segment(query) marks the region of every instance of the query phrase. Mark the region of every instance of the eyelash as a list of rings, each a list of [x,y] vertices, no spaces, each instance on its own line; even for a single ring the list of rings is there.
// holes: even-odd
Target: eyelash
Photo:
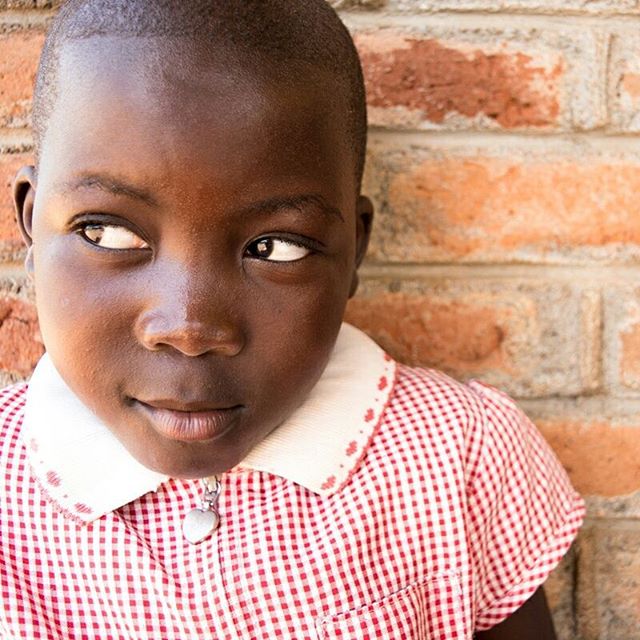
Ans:
[[[318,243],[307,238],[291,237],[285,234],[280,234],[274,233],[274,234],[262,236],[250,242],[245,248],[244,255],[250,258],[266,262],[291,263],[297,262],[315,253],[319,252],[321,248]],[[289,260],[278,260],[249,254],[250,247],[255,247],[261,243],[268,243],[280,242],[293,247],[306,250],[307,254],[303,256]]]
[[[79,236],[86,242],[99,250],[108,251],[118,251],[122,252],[146,250],[150,250],[150,243],[143,233],[135,227],[125,224],[120,220],[114,220],[102,216],[99,218],[89,218],[87,217],[73,220],[71,230]],[[87,232],[91,227],[96,228],[111,228],[122,229],[129,233],[134,235],[147,245],[146,247],[122,248],[104,247],[99,244],[88,237]]]
[[[87,218],[76,220],[72,230],[86,242],[99,250],[119,252],[149,250],[151,245],[141,232],[124,224],[120,221],[101,218]],[[259,237],[247,244],[243,252],[243,256],[266,262],[293,263],[322,250],[322,244],[311,239],[298,236],[293,237],[284,233],[274,233]],[[136,236],[145,243],[147,247],[118,248],[110,247],[104,247],[88,237],[87,232],[91,227],[114,228],[120,228]],[[269,242],[279,241],[291,246],[307,250],[307,255],[290,260],[269,260],[269,258],[250,254],[248,250],[262,242]]]

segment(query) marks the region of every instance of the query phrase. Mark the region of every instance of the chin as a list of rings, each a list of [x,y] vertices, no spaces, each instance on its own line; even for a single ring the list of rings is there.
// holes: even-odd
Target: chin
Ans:
[[[137,456],[138,461],[149,469],[173,478],[186,480],[204,478],[224,473],[236,465],[242,459],[231,456],[222,458],[218,455],[214,456],[201,454],[185,457],[182,450],[182,456],[173,456],[168,460],[166,456],[161,458],[155,457],[150,459],[146,456],[142,458]]]

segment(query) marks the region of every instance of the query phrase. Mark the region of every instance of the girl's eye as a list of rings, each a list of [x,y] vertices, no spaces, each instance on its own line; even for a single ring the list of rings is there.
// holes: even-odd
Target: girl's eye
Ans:
[[[104,248],[120,250],[139,249],[145,249],[150,246],[136,234],[125,227],[117,225],[95,224],[86,224],[80,230],[81,234],[91,243]]]
[[[305,257],[311,253],[310,249],[292,241],[280,238],[262,238],[249,245],[247,252],[253,257],[276,262],[291,262],[299,260]]]

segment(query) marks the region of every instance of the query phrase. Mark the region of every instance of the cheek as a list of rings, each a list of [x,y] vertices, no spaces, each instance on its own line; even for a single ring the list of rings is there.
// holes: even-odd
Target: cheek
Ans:
[[[251,334],[251,349],[254,366],[252,377],[262,390],[262,395],[289,400],[281,407],[284,413],[297,405],[319,378],[329,357],[342,322],[348,291],[344,278],[331,278],[323,277],[303,285],[284,288],[275,287],[271,294],[253,298],[252,302],[247,301],[252,308],[250,316],[254,318]]]
[[[69,371],[81,372],[84,378],[93,378],[98,367],[92,367],[90,363],[98,363],[108,369],[110,362],[118,355],[114,345],[122,342],[126,335],[127,321],[124,302],[92,265],[79,261],[73,252],[66,250],[64,241],[45,244],[47,250],[41,251],[36,248],[34,277],[37,306],[43,340],[56,365]]]
[[[259,286],[251,287],[244,299],[244,303],[253,309],[248,310],[255,330],[267,329],[275,335],[287,336],[290,341],[307,340],[311,334],[321,341],[324,333],[333,334],[336,326],[340,324],[347,302],[351,277],[345,277],[345,271],[340,264],[327,265],[320,263],[315,266],[292,268],[290,272],[284,271],[279,277],[261,278]]]

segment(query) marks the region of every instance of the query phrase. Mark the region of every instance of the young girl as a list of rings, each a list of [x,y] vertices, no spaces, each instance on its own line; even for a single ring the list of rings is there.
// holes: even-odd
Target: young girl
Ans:
[[[29,383],[2,392],[0,529],[1,637],[18,639],[353,638],[442,639],[555,637],[540,584],[570,546],[584,508],[552,453],[527,418],[501,393],[480,383],[460,384],[437,372],[399,366],[361,332],[341,322],[346,302],[354,293],[371,226],[372,204],[359,193],[367,129],[362,76],[352,41],[332,10],[322,0],[68,0],[51,28],[41,61],[35,99],[36,166],[21,169],[13,188],[19,221],[28,247],[27,268],[35,283],[40,324],[47,351]]]

